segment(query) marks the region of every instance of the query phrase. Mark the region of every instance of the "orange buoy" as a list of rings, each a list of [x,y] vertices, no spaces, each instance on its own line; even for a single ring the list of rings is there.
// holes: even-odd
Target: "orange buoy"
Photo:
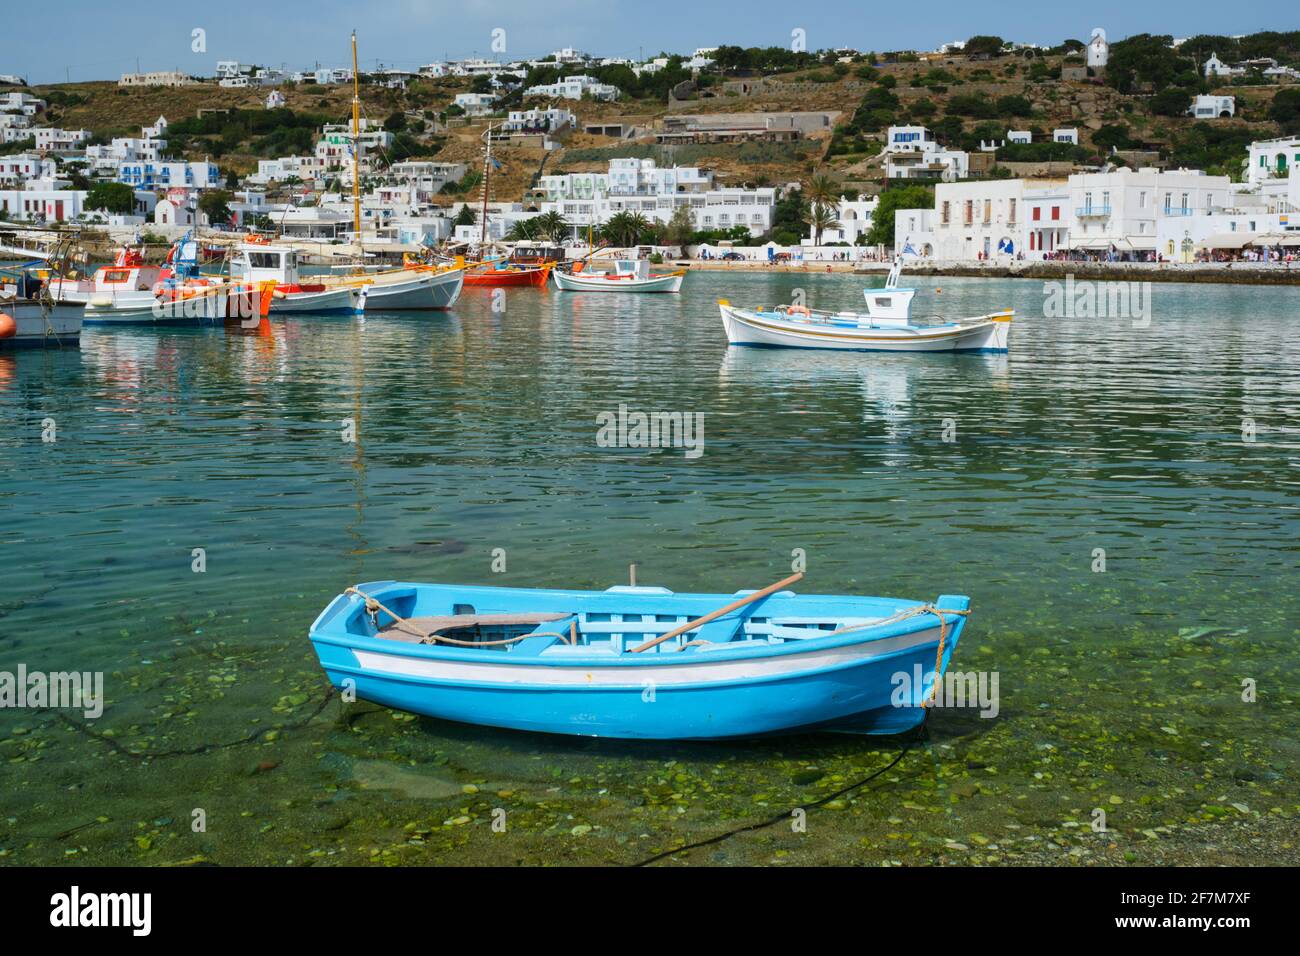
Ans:
[[[10,315],[6,313],[0,313],[0,339],[5,339],[14,337],[17,333],[17,324],[15,319]]]

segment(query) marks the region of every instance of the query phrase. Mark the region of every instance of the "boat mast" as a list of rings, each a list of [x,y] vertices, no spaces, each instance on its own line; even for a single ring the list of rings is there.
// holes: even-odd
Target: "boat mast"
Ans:
[[[353,161],[353,189],[354,227],[358,249],[361,249],[361,219],[359,169],[360,140],[359,135],[359,81],[356,34],[354,29],[351,36],[354,83],[354,95],[352,105]]]
[[[486,143],[483,183],[483,193],[481,213],[481,221],[480,258],[484,257],[486,250],[487,218],[491,168],[491,135],[492,127],[490,123],[485,133]]]

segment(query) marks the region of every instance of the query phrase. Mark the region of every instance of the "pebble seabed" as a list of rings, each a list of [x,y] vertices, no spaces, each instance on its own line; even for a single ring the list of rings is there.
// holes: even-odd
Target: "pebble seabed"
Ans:
[[[997,648],[972,640],[966,654],[1014,679],[994,720],[966,711],[935,709],[923,731],[907,739],[817,735],[721,743],[667,744],[542,736],[448,724],[359,702],[344,704],[306,657],[286,666],[301,646],[176,642],[175,657],[111,675],[130,694],[113,705],[113,720],[90,723],[66,711],[27,712],[0,737],[9,816],[0,825],[4,863],[198,865],[499,864],[1043,864],[1297,864],[1297,795],[1293,774],[1296,739],[1266,732],[1296,701],[1287,697],[1241,707],[1238,687],[1226,684],[1218,659],[1229,652],[1266,682],[1279,679],[1287,650],[1226,629],[1197,628],[1140,643],[1100,649],[1062,640],[1036,647],[1032,630],[1002,635]],[[204,631],[239,630],[242,622],[202,621]],[[1122,705],[1131,695],[1133,686],[1154,691]]]

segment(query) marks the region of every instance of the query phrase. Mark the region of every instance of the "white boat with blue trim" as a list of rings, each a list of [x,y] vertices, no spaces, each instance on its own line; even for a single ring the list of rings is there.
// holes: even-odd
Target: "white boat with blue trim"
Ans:
[[[664,273],[652,273],[648,259],[628,259],[600,260],[592,259],[577,262],[568,267],[556,268],[552,273],[558,288],[563,291],[623,292],[640,293],[679,293],[686,272],[683,268]],[[608,263],[609,268],[604,270],[595,267],[597,263],[603,265]]]
[[[731,345],[898,352],[1005,352],[1008,348],[1009,331],[1014,312],[1007,310],[976,317],[930,324],[913,324],[909,318],[893,319],[849,311],[831,312],[794,305],[755,309],[740,309],[724,299],[718,302],[727,338]]]
[[[914,323],[910,313],[916,290],[898,286],[903,263],[901,254],[894,261],[883,288],[864,289],[867,312],[816,310],[801,304],[781,305],[770,308],[748,309],[734,307],[726,298],[718,301],[726,335],[731,345],[867,351],[912,352],[1007,352],[1013,309],[957,320]]]
[[[381,582],[361,584],[336,597],[311,626],[310,638],[331,683],[366,700],[435,718],[520,730],[617,738],[688,739],[742,737],[818,728],[885,734],[903,732],[920,724],[962,632],[969,609],[968,597],[944,595],[932,603],[845,595],[799,595],[785,589],[802,576],[796,574],[760,590],[731,594],[676,594],[662,587],[618,586],[605,591],[551,590]]]

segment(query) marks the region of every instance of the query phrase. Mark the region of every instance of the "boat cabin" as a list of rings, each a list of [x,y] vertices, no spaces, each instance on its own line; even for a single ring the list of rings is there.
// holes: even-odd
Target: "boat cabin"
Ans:
[[[651,278],[650,265],[649,259],[619,259],[612,262],[613,267],[610,271],[616,276],[639,279],[647,279]]]
[[[299,263],[296,250],[290,247],[258,243],[247,243],[238,247],[231,266],[232,276],[249,283],[274,282],[280,285],[299,285]]]
[[[155,266],[146,266],[139,264],[128,266],[120,266],[116,264],[97,269],[94,278],[94,292],[150,291],[161,278],[162,268]]]
[[[883,288],[879,289],[869,288],[865,290],[865,296],[868,314],[881,325],[889,325],[906,326],[910,321],[911,304],[916,290],[911,288],[904,288],[899,285],[903,263],[901,253],[895,258]]]

